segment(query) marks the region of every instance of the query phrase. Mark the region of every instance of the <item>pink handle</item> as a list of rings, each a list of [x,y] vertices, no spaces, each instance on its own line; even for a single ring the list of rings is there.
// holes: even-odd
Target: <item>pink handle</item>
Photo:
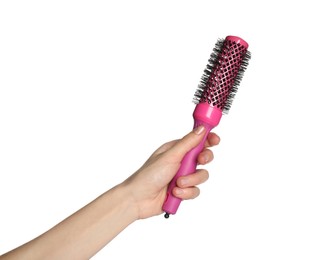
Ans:
[[[197,105],[193,114],[194,118],[194,128],[202,125],[206,128],[206,132],[204,137],[198,146],[195,147],[186,154],[181,163],[181,165],[178,171],[170,183],[167,190],[167,196],[162,209],[166,212],[165,217],[168,218],[170,214],[175,214],[182,200],[176,197],[172,193],[173,188],[176,187],[176,182],[179,177],[183,176],[188,175],[196,171],[197,162],[197,158],[199,154],[204,148],[205,142],[209,133],[219,122],[222,115],[221,110],[211,106],[206,103],[201,103]]]
[[[213,127],[206,124],[200,121],[195,121],[194,127],[196,127],[200,125],[204,125],[206,129],[206,133],[203,139],[200,144],[188,152],[183,159],[181,163],[181,165],[178,171],[168,186],[167,195],[165,202],[163,206],[163,210],[166,212],[166,217],[170,216],[168,214],[175,214],[182,200],[178,198],[171,194],[174,187],[176,187],[176,182],[179,177],[187,175],[195,172],[196,170],[197,162],[197,158],[199,154],[203,149],[204,148],[204,144],[208,134]]]

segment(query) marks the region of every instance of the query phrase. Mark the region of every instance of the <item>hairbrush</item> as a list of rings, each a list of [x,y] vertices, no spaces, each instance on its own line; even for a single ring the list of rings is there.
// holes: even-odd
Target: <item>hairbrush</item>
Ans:
[[[180,176],[184,176],[195,172],[197,164],[197,157],[204,147],[207,136],[212,129],[218,125],[223,114],[227,114],[230,109],[233,100],[245,70],[251,57],[247,42],[240,38],[235,36],[227,36],[224,40],[220,39],[216,43],[205,70],[194,96],[193,100],[196,105],[193,113],[194,123],[194,128],[202,125],[206,128],[206,133],[200,144],[188,152],[182,160],[180,168],[170,183],[167,190],[167,196],[162,208],[165,213],[165,218],[168,218],[170,214],[175,214],[182,200],[176,197],[172,193],[173,188],[176,187],[176,181]]]

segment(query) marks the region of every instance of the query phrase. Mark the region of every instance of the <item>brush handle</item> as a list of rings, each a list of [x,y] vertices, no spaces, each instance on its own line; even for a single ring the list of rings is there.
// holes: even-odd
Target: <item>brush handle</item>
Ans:
[[[195,147],[186,154],[181,163],[181,165],[178,171],[170,183],[167,190],[167,195],[163,208],[164,211],[169,214],[175,214],[181,202],[181,199],[176,197],[172,194],[172,190],[176,187],[176,182],[179,177],[188,175],[195,172],[197,164],[197,160],[199,153],[203,150],[204,146],[207,136],[213,127],[203,123],[203,122],[195,120],[194,124],[194,128],[201,125],[205,126],[206,130],[205,136],[198,146]]]
[[[170,183],[167,190],[167,196],[165,201],[163,205],[163,209],[166,213],[165,218],[169,217],[169,214],[174,214],[176,213],[181,202],[181,199],[176,197],[172,194],[172,190],[176,187],[176,182],[179,177],[188,175],[193,173],[196,171],[197,161],[198,156],[203,149],[208,135],[211,130],[218,124],[222,115],[221,110],[211,106],[205,103],[201,103],[197,105],[193,114],[194,120],[194,129],[202,124],[205,128],[206,132],[201,142],[195,147],[186,154],[183,159],[180,167],[178,171]]]

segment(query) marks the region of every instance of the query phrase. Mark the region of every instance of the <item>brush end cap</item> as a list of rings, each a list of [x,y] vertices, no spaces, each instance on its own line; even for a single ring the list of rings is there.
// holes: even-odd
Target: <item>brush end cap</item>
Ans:
[[[248,43],[241,38],[236,36],[228,36],[227,35],[226,40],[228,40],[238,43],[242,45],[247,49],[248,47]]]

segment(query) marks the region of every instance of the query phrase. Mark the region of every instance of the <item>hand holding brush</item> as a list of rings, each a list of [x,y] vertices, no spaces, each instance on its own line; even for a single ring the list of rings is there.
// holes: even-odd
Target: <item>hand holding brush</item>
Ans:
[[[182,199],[191,199],[197,197],[199,193],[196,185],[203,183],[208,177],[206,170],[196,170],[196,164],[205,164],[213,159],[213,155],[210,149],[203,149],[220,143],[218,136],[209,131],[217,126],[223,114],[228,111],[250,56],[247,43],[239,37],[229,36],[223,41],[218,41],[210,58],[198,89],[195,94],[196,107],[193,113],[194,121],[194,130],[179,140],[169,142],[163,145],[154,152],[142,167],[126,180],[102,194],[97,198],[59,223],[49,230],[32,240],[1,256],[0,260],[23,259],[89,259],[108,243],[125,228],[136,220],[146,218],[166,212],[165,217],[176,213]]]

